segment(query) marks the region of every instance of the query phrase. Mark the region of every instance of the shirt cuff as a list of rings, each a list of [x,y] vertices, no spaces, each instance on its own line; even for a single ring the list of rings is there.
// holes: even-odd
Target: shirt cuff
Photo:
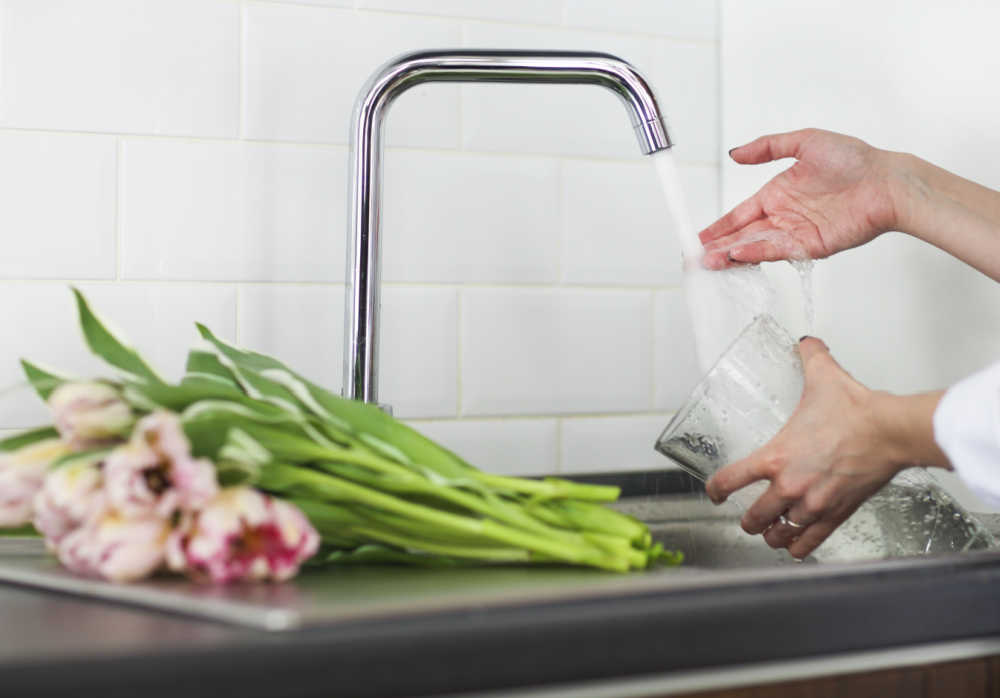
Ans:
[[[964,379],[948,389],[936,408],[933,419],[935,441],[948,457],[957,475],[984,501],[995,507],[1000,507],[1000,361],[983,370]]]

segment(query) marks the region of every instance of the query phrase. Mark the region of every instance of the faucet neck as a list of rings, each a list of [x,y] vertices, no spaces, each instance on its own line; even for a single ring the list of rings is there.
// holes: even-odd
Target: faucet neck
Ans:
[[[355,104],[351,135],[351,160],[350,217],[347,241],[347,294],[345,326],[344,396],[367,402],[377,402],[378,331],[381,281],[380,246],[382,128],[386,110],[397,96],[411,87],[426,82],[505,82],[594,84],[610,89],[622,100],[630,116],[642,152],[647,155],[672,146],[653,92],[643,77],[628,63],[610,54],[591,52],[486,50],[446,50],[408,53],[391,60],[373,74],[363,87]]]

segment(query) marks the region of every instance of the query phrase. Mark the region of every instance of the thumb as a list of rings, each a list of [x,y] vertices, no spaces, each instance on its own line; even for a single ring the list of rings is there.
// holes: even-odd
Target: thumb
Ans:
[[[747,144],[733,149],[729,153],[733,160],[741,164],[758,164],[789,157],[794,157],[798,158],[799,150],[807,135],[808,129],[790,132],[762,136]]]
[[[821,355],[830,355],[829,347],[822,340],[818,338],[806,335],[799,339],[799,352],[804,365],[810,361],[813,357]]]
[[[832,356],[828,347],[822,340],[808,335],[800,339],[798,348],[802,362],[804,377],[804,394],[827,382],[833,374],[842,374],[850,378],[848,374]]]

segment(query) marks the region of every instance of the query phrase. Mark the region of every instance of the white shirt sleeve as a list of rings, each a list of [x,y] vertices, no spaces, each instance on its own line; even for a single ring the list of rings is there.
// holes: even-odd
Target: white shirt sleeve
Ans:
[[[992,506],[1000,507],[1000,361],[983,370],[964,379],[948,389],[936,409],[933,419],[935,441],[948,457],[956,473],[975,493]]]

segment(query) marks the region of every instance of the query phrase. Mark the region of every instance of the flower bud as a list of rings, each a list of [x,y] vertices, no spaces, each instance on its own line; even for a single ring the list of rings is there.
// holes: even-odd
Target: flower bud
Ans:
[[[66,535],[103,510],[105,502],[102,487],[101,456],[84,456],[63,465],[49,472],[40,491],[36,495],[34,502],[34,527],[43,534],[50,550],[56,551],[58,545]]]
[[[155,412],[139,421],[129,442],[113,450],[105,462],[104,476],[109,504],[115,509],[129,516],[153,514],[165,519],[178,511],[197,509],[214,497],[218,491],[214,465],[209,459],[191,457],[189,444],[177,416],[168,412]]]
[[[57,555],[61,563],[72,572],[86,576],[102,578],[114,582],[128,582],[144,578],[160,568],[164,560],[165,545],[171,530],[169,523],[155,516],[127,517],[111,509],[92,518],[63,538],[57,548]]]
[[[0,453],[0,527],[15,527],[24,525],[32,521],[34,497],[42,487],[49,468],[54,461],[70,452],[68,447],[58,439],[47,439],[21,448],[14,452]]]
[[[294,576],[302,563],[317,552],[320,537],[303,513],[293,505],[270,497],[248,487],[232,487],[225,489],[200,512],[191,515],[171,536],[167,546],[167,564],[173,570],[186,572],[196,579],[222,583],[243,580],[285,580]]]
[[[56,428],[64,440],[78,450],[111,443],[126,436],[135,420],[132,410],[115,389],[109,385],[97,382],[74,382],[61,385],[50,395],[48,403],[53,415]]]

